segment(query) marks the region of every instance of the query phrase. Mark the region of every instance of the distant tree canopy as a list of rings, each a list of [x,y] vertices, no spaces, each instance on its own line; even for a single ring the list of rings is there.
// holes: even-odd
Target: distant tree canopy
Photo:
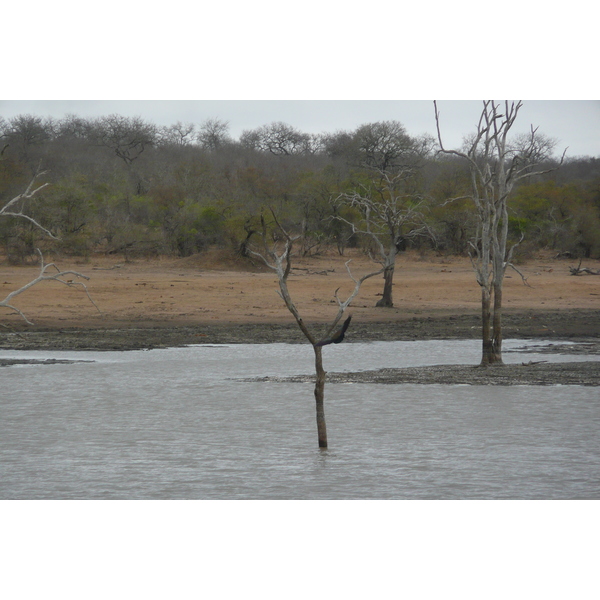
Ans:
[[[46,237],[25,221],[0,221],[0,246],[4,255],[14,262],[27,260],[38,247],[47,252],[86,256],[95,252],[124,253],[128,256],[168,254],[186,256],[216,245],[244,255],[249,240],[257,231],[261,208],[275,209],[283,225],[304,223],[307,234],[300,250],[311,254],[332,246],[342,254],[347,246],[373,251],[373,238],[363,232],[365,215],[352,205],[341,206],[334,200],[365,188],[376,191],[376,174],[412,173],[405,198],[419,198],[419,223],[406,220],[402,232],[402,247],[431,248],[447,253],[465,254],[474,231],[473,207],[466,202],[447,200],[461,196],[468,186],[468,174],[460,161],[438,154],[434,140],[427,135],[412,137],[400,121],[367,122],[353,130],[308,134],[280,121],[242,132],[238,140],[230,135],[228,122],[215,117],[198,124],[178,122],[170,126],[158,126],[139,117],[112,115],[91,119],[70,115],[55,120],[25,113],[9,119],[0,118],[0,199],[13,198],[41,167],[49,184],[29,207],[32,217],[46,224],[59,240]],[[600,157],[570,158],[557,172],[539,176],[534,169],[516,190],[510,204],[510,234],[516,238],[526,233],[520,252],[544,248],[577,256],[600,257]],[[553,141],[541,135],[540,153],[551,149]],[[410,235],[425,224],[431,236]]]

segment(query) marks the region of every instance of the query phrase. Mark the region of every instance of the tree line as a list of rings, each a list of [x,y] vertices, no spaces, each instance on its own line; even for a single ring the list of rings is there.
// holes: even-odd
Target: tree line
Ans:
[[[24,113],[8,120],[0,117],[0,198],[16,197],[42,169],[47,186],[21,210],[54,235],[55,240],[26,219],[0,219],[0,243],[3,252],[13,264],[36,258],[38,249],[58,255],[88,256],[97,252],[138,256],[172,255],[186,257],[215,245],[247,257],[249,245],[261,235],[261,215],[266,209],[274,211],[285,230],[303,230],[300,252],[309,255],[333,247],[342,255],[348,247],[360,248],[381,262],[391,295],[391,268],[396,253],[408,248],[431,249],[450,254],[468,254],[478,226],[477,209],[469,199],[470,181],[469,167],[459,156],[441,153],[438,141],[429,135],[410,136],[399,120],[366,123],[353,130],[310,135],[280,121],[242,132],[237,140],[230,135],[228,123],[215,117],[198,124],[181,122],[161,127],[141,118],[112,115],[87,119],[72,114],[57,120]],[[600,258],[600,157],[567,158],[558,170],[554,141],[540,134],[532,167],[513,189],[507,212],[508,237],[513,242],[523,239],[516,250],[516,258],[541,248],[576,257]]]

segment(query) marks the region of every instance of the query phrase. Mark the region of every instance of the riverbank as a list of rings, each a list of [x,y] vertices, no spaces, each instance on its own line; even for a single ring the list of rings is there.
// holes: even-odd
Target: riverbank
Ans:
[[[5,328],[0,334],[0,349],[27,350],[132,350],[174,347],[195,344],[270,343],[308,343],[290,315],[287,323],[202,323],[179,326],[150,319],[143,323],[123,323],[109,328],[87,327],[53,327]],[[355,314],[344,343],[380,341],[401,341],[435,339],[480,339],[480,316],[473,313],[457,314],[453,311],[437,311],[421,317],[412,316],[384,322],[362,320]],[[505,313],[503,330],[505,339],[546,339],[593,343],[600,340],[600,311],[580,310],[567,311],[543,311],[509,312]],[[325,334],[327,325],[323,323],[306,322],[318,334]]]
[[[84,349],[133,349],[205,342],[214,343],[262,343],[304,340],[278,293],[277,276],[264,266],[214,250],[182,259],[159,258],[124,262],[108,256],[95,256],[85,261],[55,260],[60,269],[77,271],[90,280],[69,276],[72,281],[85,283],[93,303],[88,299],[82,287],[69,287],[53,281],[39,283],[11,300],[34,324],[29,326],[18,314],[5,308],[0,309],[0,347],[36,347]],[[480,333],[480,291],[468,258],[402,253],[396,261],[393,308],[375,307],[383,289],[382,275],[367,279],[347,311],[354,316],[347,341],[422,339],[477,338]],[[517,266],[525,278],[510,270],[504,282],[504,338],[557,338],[600,337],[600,276],[570,276],[571,261],[541,255]],[[287,287],[305,323],[317,332],[326,330],[337,311],[335,292],[344,300],[354,287],[345,263],[356,278],[378,269],[378,265],[356,250],[343,257],[331,254],[295,259]],[[0,262],[0,299],[38,276],[38,266],[11,266]],[[598,270],[600,261],[588,261],[591,270]]]
[[[164,259],[123,262],[100,256],[83,263],[60,263],[60,268],[75,270],[90,278],[86,283],[93,305],[82,290],[50,282],[38,284],[13,300],[35,325],[27,325],[17,314],[1,314],[0,350],[137,350],[201,344],[271,343],[307,343],[277,292],[277,279],[263,267],[208,253],[184,259]],[[402,254],[396,268],[393,309],[374,306],[381,295],[381,276],[368,279],[348,311],[354,316],[344,343],[438,339],[480,339],[480,295],[469,260],[464,258]],[[527,279],[526,285],[516,272],[507,277],[504,288],[505,306],[502,329],[505,339],[536,339],[577,341],[569,350],[583,355],[596,354],[600,337],[600,277],[570,275],[568,261],[541,256],[518,266]],[[343,299],[353,288],[345,263],[350,257],[353,276],[361,276],[374,269],[373,263],[359,253],[344,257],[332,255],[299,259],[290,275],[289,288],[305,322],[318,338],[325,333],[337,310],[335,290]],[[37,267],[11,267],[0,264],[0,296],[20,287],[37,276]]]
[[[442,365],[349,373],[328,373],[329,383],[431,384],[502,385],[600,385],[600,361],[590,361],[585,358],[600,355],[600,337],[594,326],[586,328],[589,335],[584,336],[577,324],[583,321],[594,319],[598,322],[598,314],[580,311],[576,313],[514,314],[507,318],[507,338],[524,339],[523,351],[534,349],[536,353],[560,353],[581,356],[581,361],[574,362],[530,364],[526,359],[521,363],[482,368],[472,365]],[[162,348],[197,344],[276,343],[307,343],[295,324],[268,324],[204,325],[170,328],[160,327],[102,330],[74,329],[4,333],[0,338],[0,349],[25,350],[133,350]],[[406,320],[396,323],[354,323],[344,343],[436,339],[478,339],[479,333],[476,315],[452,316]],[[10,359],[0,359],[0,367],[21,364],[49,365],[70,362],[82,362],[57,359]],[[279,379],[271,377],[261,381],[287,381],[304,382],[313,381],[310,374],[300,377]],[[544,339],[571,342],[537,346],[527,341],[534,339]],[[540,318],[544,325],[540,328]]]

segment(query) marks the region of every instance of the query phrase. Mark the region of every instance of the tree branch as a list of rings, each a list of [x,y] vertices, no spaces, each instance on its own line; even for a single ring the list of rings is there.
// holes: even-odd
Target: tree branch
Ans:
[[[86,285],[82,282],[63,279],[68,275],[89,280],[87,276],[72,270],[62,271],[53,263],[45,264],[42,252],[36,248],[40,258],[40,272],[38,277],[18,289],[11,292],[0,302],[0,306],[13,310],[23,318],[29,324],[33,324],[21,310],[11,303],[14,298],[42,281],[54,280],[70,287],[81,286],[84,290],[88,298],[102,316],[102,313],[91,297]],[[23,218],[29,221],[51,238],[58,240],[58,238],[36,220],[23,212],[23,206],[18,210],[9,210],[18,204],[21,200],[25,201],[32,198],[50,184],[45,183],[34,188],[35,181],[47,172],[38,169],[24,192],[7,202],[0,210],[0,216]],[[47,271],[52,268],[56,269],[57,273],[51,274]]]
[[[299,327],[311,344],[314,346],[319,342],[306,326],[292,298],[287,285],[287,281],[291,268],[292,247],[294,242],[302,237],[301,235],[292,237],[280,224],[274,212],[271,210],[274,220],[285,239],[284,251],[278,252],[274,245],[267,242],[267,226],[261,214],[262,230],[264,252],[258,252],[250,248],[248,249],[249,253],[259,258],[271,269],[277,273],[279,286],[278,293],[295,319]],[[376,272],[370,273],[358,279],[353,276],[349,267],[350,261],[346,261],[346,268],[355,286],[353,291],[345,301],[340,300],[338,294],[339,288],[335,291],[334,296],[338,304],[338,312],[328,331],[328,336],[332,333],[347,308],[358,293],[361,285],[367,279],[383,272],[383,268]]]
[[[36,180],[47,173],[47,171],[40,171],[38,170],[23,193],[16,196],[7,202],[0,210],[0,216],[9,216],[26,219],[32,223],[47,235],[53,239],[57,240],[60,239],[43,226],[32,217],[23,212],[23,206],[19,211],[9,210],[22,200],[24,202],[32,198],[42,190],[51,184],[45,183],[33,189],[32,189]]]
[[[528,278],[524,276],[524,275],[520,270],[516,268],[514,264],[510,262],[509,262],[505,264],[507,265],[506,266],[510,267],[520,275],[523,282],[525,286],[531,287],[531,286],[528,282]]]
[[[102,313],[90,295],[86,285],[84,283],[70,280],[64,280],[63,278],[70,275],[88,280],[91,278],[78,272],[70,270],[62,271],[53,263],[45,264],[41,251],[36,249],[40,257],[40,271],[38,276],[34,279],[20,288],[9,293],[4,300],[0,301],[0,307],[10,308],[19,314],[29,325],[34,324],[26,317],[22,311],[11,303],[14,298],[42,281],[56,281],[70,287],[82,286],[88,298],[102,316]],[[49,275],[48,270],[54,268],[57,272]]]

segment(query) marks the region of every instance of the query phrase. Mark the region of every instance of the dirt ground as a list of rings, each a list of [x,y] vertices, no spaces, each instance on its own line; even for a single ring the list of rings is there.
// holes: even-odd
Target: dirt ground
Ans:
[[[121,257],[93,256],[88,262],[61,260],[55,262],[63,270],[75,270],[91,279],[84,281],[96,306],[90,302],[82,288],[71,288],[53,281],[39,283],[12,300],[35,325],[29,325],[9,309],[0,308],[0,348],[126,349],[160,347],[196,343],[305,341],[279,295],[276,276],[263,265],[252,265],[213,251],[187,258],[124,261]],[[480,337],[480,292],[468,258],[400,254],[395,273],[394,308],[375,308],[383,287],[382,275],[367,280],[348,311],[354,316],[347,338],[351,341]],[[526,286],[518,272],[509,271],[504,285],[504,337],[537,337],[591,339],[600,338],[600,275],[571,276],[568,268],[576,262],[542,255],[516,267],[527,279]],[[354,288],[344,263],[349,259],[352,273],[356,278],[378,268],[367,257],[357,252],[344,257],[334,254],[296,260],[289,281],[290,292],[305,322],[319,334],[336,315],[335,290],[343,300]],[[14,267],[0,263],[0,300],[38,275],[38,266]],[[597,270],[600,261],[590,261],[582,266]]]
[[[213,251],[189,258],[126,261],[99,255],[86,262],[56,262],[62,270],[75,270],[90,279],[84,280],[93,303],[83,290],[52,281],[42,282],[14,298],[13,302],[35,325],[29,325],[7,308],[0,308],[0,348],[24,350],[129,350],[181,346],[190,344],[307,342],[277,292],[277,277],[263,265],[252,265]],[[570,276],[571,262],[541,255],[517,267],[526,279],[525,283],[518,272],[510,271],[504,284],[504,338],[570,340],[569,351],[583,356],[581,362],[542,364],[514,364],[481,370],[471,365],[425,367],[327,375],[329,381],[512,385],[531,384],[600,385],[598,362],[585,360],[586,356],[600,354],[600,275]],[[344,343],[385,340],[448,339],[480,338],[480,293],[470,262],[464,258],[406,254],[399,256],[395,275],[394,308],[375,308],[383,286],[382,275],[367,280],[348,311],[354,318]],[[344,300],[354,287],[344,263],[351,257],[351,272],[356,278],[377,269],[363,254],[341,257],[334,254],[296,261],[289,280],[290,292],[306,324],[321,338],[337,313],[336,290]],[[37,277],[38,267],[11,267],[0,263],[0,299]],[[0,360],[1,367],[30,361],[47,365],[65,361],[9,359]],[[589,261],[588,268],[598,271],[599,261]],[[557,351],[561,346],[549,346],[544,351]]]

